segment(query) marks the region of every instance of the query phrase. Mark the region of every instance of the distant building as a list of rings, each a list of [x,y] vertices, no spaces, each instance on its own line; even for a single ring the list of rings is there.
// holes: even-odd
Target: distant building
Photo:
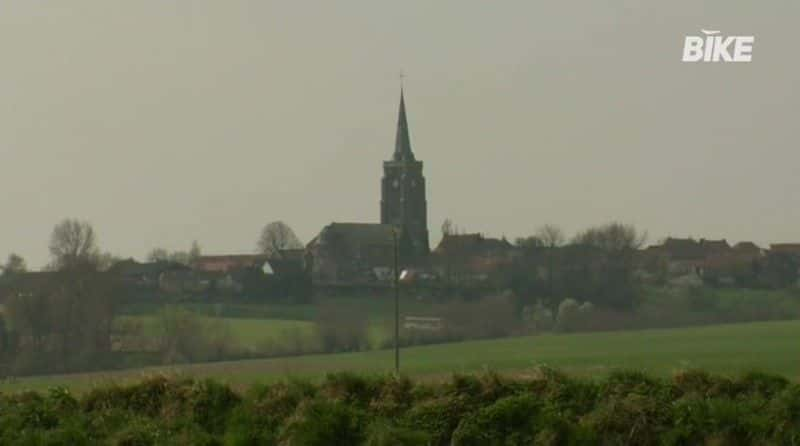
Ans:
[[[387,269],[394,270],[394,232],[397,228],[392,225],[364,223],[330,223],[307,246],[309,256],[312,279],[315,283],[334,283],[367,282],[378,280],[381,271]]]
[[[800,256],[800,243],[778,243],[776,244],[771,244],[769,249],[771,253],[775,253],[788,254],[798,256]]]
[[[653,255],[661,256],[667,263],[668,273],[672,276],[678,276],[686,274],[693,274],[702,275],[702,271],[705,263],[708,259],[714,256],[724,255],[732,249],[726,240],[708,240],[704,239],[696,240],[689,238],[685,239],[668,237],[661,245],[648,248],[647,252]]]
[[[0,303],[4,302],[9,298],[22,295],[27,295],[36,293],[49,292],[57,288],[60,282],[64,277],[64,273],[50,271],[24,272],[12,275],[8,277],[0,277]]]
[[[438,255],[444,255],[474,257],[478,256],[483,257],[488,257],[505,256],[515,251],[514,247],[511,243],[504,239],[491,238],[479,233],[473,233],[469,234],[445,234],[433,252]]]
[[[401,91],[396,137],[395,148],[392,159],[383,163],[384,173],[381,185],[381,209],[380,218],[381,224],[393,225],[402,230],[408,240],[408,246],[404,248],[403,256],[409,260],[423,258],[429,254],[429,245],[427,223],[427,208],[425,186],[425,179],[422,173],[423,165],[422,161],[416,160],[411,148],[409,132],[403,95]]]
[[[492,274],[510,266],[519,253],[517,249],[505,239],[489,238],[477,233],[471,234],[445,234],[433,253],[431,261],[440,277],[447,279],[459,281],[466,280],[485,280]]]
[[[108,273],[119,278],[123,286],[144,289],[157,289],[159,286],[160,278],[166,273],[181,271],[188,271],[189,267],[177,262],[162,261],[154,262],[140,263],[131,258],[117,262],[109,268]]]
[[[224,273],[242,269],[256,268],[261,269],[267,263],[268,257],[265,255],[254,255],[246,254],[244,255],[226,255],[202,256],[196,259],[192,264],[192,268],[198,271]]]
[[[764,254],[764,250],[752,242],[746,241],[744,242],[740,242],[734,245],[733,249],[736,253],[740,255],[744,255],[756,257],[760,257]]]
[[[755,264],[763,255],[764,251],[754,243],[748,241],[740,242],[732,247],[725,239],[717,240],[701,239],[697,240],[691,239],[668,238],[660,245],[652,246],[644,251],[644,258],[652,263],[653,258],[657,257],[666,263],[668,276],[673,277],[692,275],[706,279],[712,279],[723,284],[733,284],[737,273],[753,268]]]
[[[381,183],[380,223],[330,223],[307,245],[305,263],[314,283],[340,284],[388,281],[394,270],[394,254],[396,237],[399,264],[403,267],[416,266],[425,263],[430,251],[427,223],[427,210],[425,178],[422,171],[423,163],[417,160],[412,152],[403,92],[401,92],[394,152],[391,159],[383,163],[383,176]]]

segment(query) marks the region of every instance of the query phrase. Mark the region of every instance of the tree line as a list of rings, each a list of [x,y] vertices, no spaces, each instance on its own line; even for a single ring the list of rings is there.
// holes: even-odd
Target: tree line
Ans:
[[[29,275],[25,259],[13,252],[0,267],[0,283],[3,293],[3,310],[0,314],[0,377],[5,373],[54,372],[85,369],[89,363],[96,367],[113,366],[116,360],[111,343],[115,317],[123,303],[124,291],[119,281],[105,272],[120,259],[100,249],[97,234],[89,222],[76,219],[66,219],[54,226],[49,242],[50,261],[43,270]],[[303,247],[293,232],[284,222],[273,222],[265,226],[258,240],[258,250],[272,256],[284,249]],[[146,260],[153,262],[176,262],[189,266],[202,254],[200,246],[195,240],[188,251],[171,251],[161,248],[152,249]]]

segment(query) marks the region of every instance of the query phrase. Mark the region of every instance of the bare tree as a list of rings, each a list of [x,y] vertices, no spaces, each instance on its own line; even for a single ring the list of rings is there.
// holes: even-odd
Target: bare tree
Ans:
[[[545,224],[537,229],[536,236],[542,243],[545,247],[552,248],[556,248],[562,245],[566,239],[563,231],[558,226],[551,224]]]
[[[257,243],[259,252],[272,256],[279,254],[280,250],[293,249],[299,249],[303,247],[302,243],[291,228],[287,224],[282,221],[274,221],[266,225],[263,229]]]
[[[111,332],[117,308],[119,292],[118,283],[108,275],[94,271],[77,269],[60,272],[51,272],[35,278],[22,278],[13,282],[5,304],[6,314],[9,321],[22,338],[30,341],[17,347],[36,360],[29,364],[24,361],[18,364],[21,372],[35,372],[91,368],[94,360],[111,352]]]
[[[555,259],[555,250],[565,242],[565,237],[563,232],[558,226],[551,224],[545,224],[538,229],[536,237],[547,249],[547,262],[548,298],[552,301],[554,297],[554,281]]]
[[[454,225],[451,219],[447,218],[443,222],[441,226],[441,231],[443,236],[447,236],[452,235],[456,232],[455,231]]]
[[[58,270],[79,269],[95,270],[99,267],[100,255],[94,230],[88,222],[71,219],[65,219],[54,227],[49,247],[52,258],[51,268]]]
[[[531,251],[540,248],[544,247],[544,243],[536,236],[529,236],[525,237],[519,237],[514,240],[514,245],[521,249]]]
[[[164,262],[170,260],[170,253],[166,249],[162,248],[153,248],[148,254],[146,259],[150,262]]]
[[[178,251],[170,252],[163,248],[155,248],[150,251],[147,256],[147,260],[150,262],[171,262],[180,263],[186,265],[190,265],[202,255],[202,251],[199,244],[195,239],[189,251]]]
[[[0,270],[2,270],[2,276],[9,276],[15,274],[23,273],[27,270],[27,266],[25,260],[20,256],[12,252],[8,257],[7,261],[4,265],[0,266]]]
[[[572,243],[595,247],[611,253],[630,253],[641,248],[644,244],[647,238],[647,234],[638,232],[634,226],[616,222],[600,226],[591,228],[579,234],[574,239]]]
[[[124,260],[122,257],[116,255],[109,252],[103,252],[97,256],[97,260],[96,264],[99,271],[108,271],[112,266],[121,261]]]
[[[583,270],[592,272],[585,276],[588,287],[584,291],[591,290],[591,298],[587,299],[599,304],[617,309],[628,310],[634,307],[641,299],[641,289],[635,276],[637,252],[644,244],[647,237],[646,233],[640,232],[632,225],[615,222],[587,229],[573,238],[571,248],[576,256],[569,260],[583,265]],[[581,281],[576,279],[573,284]],[[588,291],[584,296],[589,297]]]
[[[194,240],[188,253],[188,258],[189,264],[194,263],[202,254],[201,248],[197,240]]]

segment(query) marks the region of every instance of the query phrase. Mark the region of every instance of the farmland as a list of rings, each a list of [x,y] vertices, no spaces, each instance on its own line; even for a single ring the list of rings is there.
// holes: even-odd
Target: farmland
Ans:
[[[616,369],[637,369],[658,376],[668,376],[680,370],[701,368],[710,372],[725,374],[736,374],[751,370],[781,374],[795,381],[800,375],[800,358],[797,347],[800,334],[800,321],[784,321],[721,325],[676,329],[533,336],[424,346],[403,349],[400,365],[404,374],[434,379],[458,372],[471,372],[489,369],[511,374],[524,374],[534,366],[544,364],[578,376],[604,376]],[[365,373],[378,373],[392,371],[393,355],[389,349],[365,352],[195,364],[178,367],[153,367],[122,371],[32,377],[7,380],[0,385],[0,391],[15,391],[63,386],[79,391],[110,382],[128,382],[155,373],[177,373],[197,377],[213,377],[237,387],[246,387],[254,383],[265,383],[297,376],[318,379],[328,372],[349,370]]]
[[[307,336],[312,333],[315,321],[321,313],[334,307],[340,311],[355,315],[367,321],[368,331],[368,343],[371,349],[375,349],[385,342],[391,331],[390,325],[393,321],[393,302],[388,299],[337,298],[329,300],[328,304],[251,304],[237,303],[215,304],[183,303],[179,307],[222,324],[229,330],[236,345],[245,349],[255,349],[268,342],[282,344],[300,336]],[[135,321],[141,324],[144,335],[152,338],[158,335],[158,314],[166,306],[153,304],[129,305],[118,318],[118,322]],[[404,299],[403,304],[404,314],[428,314],[429,306],[414,299]]]
[[[271,339],[281,339],[289,332],[295,331],[304,334],[310,334],[313,329],[313,323],[305,321],[278,319],[234,318],[218,317],[213,319],[228,328],[232,337],[244,348],[256,348],[261,343]],[[124,316],[119,319],[123,321],[137,321],[141,323],[145,334],[151,337],[157,336],[158,330],[158,321],[156,316],[148,315],[144,316]]]

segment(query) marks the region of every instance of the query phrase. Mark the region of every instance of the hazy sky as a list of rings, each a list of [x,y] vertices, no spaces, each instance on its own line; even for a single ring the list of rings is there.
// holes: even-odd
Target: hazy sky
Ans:
[[[6,0],[0,6],[0,257],[18,251],[36,268],[48,260],[47,244],[53,225],[66,216],[89,220],[98,232],[102,248],[118,255],[142,258],[154,246],[185,250],[195,238],[208,253],[252,252],[260,229],[268,221],[284,219],[305,242],[331,221],[378,222],[382,162],[392,154],[399,92],[398,74],[403,69],[413,150],[425,164],[432,245],[439,241],[441,220],[450,216],[462,229],[511,238],[532,233],[541,223],[557,223],[570,233],[595,224],[621,219],[648,231],[651,242],[667,235],[753,240],[759,243],[800,240],[800,164],[797,42],[798,2],[486,1],[362,1]],[[681,64],[683,36],[717,29],[728,35],[755,35],[752,63]]]

